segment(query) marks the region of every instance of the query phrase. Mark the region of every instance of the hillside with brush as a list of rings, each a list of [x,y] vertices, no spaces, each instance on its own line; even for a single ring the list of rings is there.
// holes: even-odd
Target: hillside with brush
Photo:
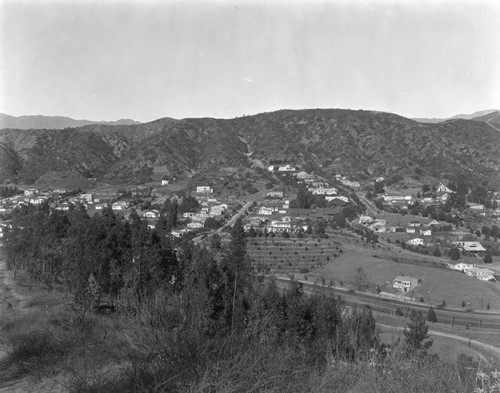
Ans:
[[[226,120],[207,118],[177,120],[166,118],[143,124],[114,126],[108,125],[96,125],[58,130],[28,130],[8,129],[0,130],[0,180],[31,184],[48,172],[53,176],[59,172],[75,171],[85,177],[117,184],[139,184],[158,179],[167,174],[199,174],[227,167],[251,167],[256,160],[266,164],[274,162],[285,162],[327,175],[342,173],[361,180],[379,176],[428,176],[438,178],[458,176],[500,185],[500,133],[486,122],[458,119],[436,124],[425,124],[393,114],[372,111],[331,109],[313,109],[309,110],[285,110]]]

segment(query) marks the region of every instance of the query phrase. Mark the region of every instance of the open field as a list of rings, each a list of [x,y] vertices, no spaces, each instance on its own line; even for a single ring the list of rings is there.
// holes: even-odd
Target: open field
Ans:
[[[461,308],[462,301],[467,302],[467,307],[485,310],[488,302],[492,310],[500,310],[500,283],[494,282],[485,282],[468,277],[464,274],[450,270],[412,264],[400,263],[384,258],[375,257],[378,251],[374,250],[370,253],[365,250],[359,249],[354,251],[347,253],[315,271],[310,273],[310,277],[323,278],[328,281],[332,279],[336,282],[342,281],[346,285],[353,285],[358,268],[362,268],[368,282],[379,287],[383,291],[397,293],[392,290],[392,281],[396,275],[406,275],[414,277],[422,281],[413,294],[414,299],[424,298],[425,303],[438,305],[445,299],[447,306]]]

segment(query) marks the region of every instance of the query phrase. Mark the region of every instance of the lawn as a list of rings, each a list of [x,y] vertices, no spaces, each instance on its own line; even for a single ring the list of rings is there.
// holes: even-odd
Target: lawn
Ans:
[[[447,306],[460,308],[463,300],[469,307],[480,309],[482,304],[484,310],[489,302],[491,310],[500,310],[500,283],[494,282],[485,282],[468,277],[464,274],[446,269],[396,262],[387,258],[375,257],[378,251],[359,248],[353,251],[346,253],[324,266],[310,273],[310,277],[323,278],[328,281],[332,279],[336,282],[342,281],[346,286],[353,285],[358,268],[362,268],[367,277],[367,281],[376,286],[380,287],[383,291],[396,293],[392,288],[392,281],[396,275],[406,275],[414,277],[423,282],[414,290],[413,298],[418,299],[422,296],[426,303],[439,304],[445,299]]]

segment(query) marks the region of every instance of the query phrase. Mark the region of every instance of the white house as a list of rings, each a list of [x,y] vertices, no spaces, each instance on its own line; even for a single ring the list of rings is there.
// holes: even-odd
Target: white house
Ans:
[[[415,246],[419,246],[419,245],[423,246],[424,244],[424,240],[421,238],[413,238],[415,239],[410,239],[408,242],[409,245]]]
[[[213,193],[213,189],[209,186],[197,186],[196,193],[207,194]]]
[[[337,189],[333,187],[329,188],[319,187],[312,190],[313,195],[336,195],[337,193]]]
[[[484,269],[476,267],[474,267],[465,270],[465,274],[469,276],[469,277],[473,277],[480,280],[487,281],[495,281],[494,273],[490,270],[488,269]]]
[[[184,212],[182,216],[184,217],[182,218],[191,218],[195,216],[197,214],[194,212]]]
[[[325,200],[329,201],[338,200],[345,202],[346,203],[350,202],[349,201],[349,199],[347,197],[343,196],[327,196],[326,195]]]
[[[407,292],[415,288],[418,284],[418,280],[419,279],[408,276],[396,276],[393,281],[393,288],[399,290],[403,292]]]
[[[421,233],[423,236],[432,236],[432,230],[428,229],[427,230],[422,230]]]
[[[146,218],[155,219],[159,217],[159,211],[155,209],[153,209],[151,210],[146,211],[143,213],[143,217]]]
[[[281,199],[285,196],[284,195],[283,191],[267,191],[265,195],[266,198],[270,198],[272,199],[274,198]]]
[[[187,227],[191,229],[196,229],[203,228],[203,223],[199,221],[194,221],[187,224]]]
[[[161,181],[161,185],[164,186],[169,185],[169,180],[165,179],[162,179]]]
[[[440,184],[440,185],[437,189],[436,191],[439,193],[448,193],[448,194],[453,192],[452,190],[447,187],[443,184]]]
[[[84,200],[89,203],[92,203],[93,199],[93,194],[89,193],[84,193],[86,194],[82,194],[78,197],[80,197],[80,199]]]
[[[450,265],[450,268],[453,270],[461,271],[463,272],[468,269],[470,269],[474,267],[474,265],[470,264],[462,263],[458,263],[454,265]]]
[[[288,164],[281,166],[278,167],[278,171],[283,172],[291,172],[295,171],[295,167],[292,166]]]
[[[347,186],[354,188],[358,188],[360,187],[360,183],[356,181],[351,181],[346,179],[342,179],[344,180],[341,180],[341,183]]]
[[[374,217],[373,217],[366,215],[361,215],[359,218],[359,222],[361,225],[365,225],[369,223],[374,220]]]
[[[37,189],[31,188],[33,189],[30,189],[24,190],[24,195],[27,196],[32,196],[38,194],[39,190]]]
[[[274,208],[272,208],[263,206],[261,207],[260,207],[257,213],[259,215],[272,215],[274,211]]]
[[[116,210],[120,211],[121,210],[125,210],[129,207],[129,203],[125,201],[119,201],[112,204],[112,210]]]

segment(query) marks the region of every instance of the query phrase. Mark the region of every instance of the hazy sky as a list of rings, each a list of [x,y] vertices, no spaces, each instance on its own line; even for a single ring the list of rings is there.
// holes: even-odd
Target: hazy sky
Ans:
[[[337,108],[370,109],[392,112],[411,117],[442,117],[500,107],[500,1],[438,1],[214,1],[84,1],[0,0],[0,112],[17,116],[31,114],[58,115],[95,120],[113,120],[124,118],[147,121],[162,117],[232,117],[286,108]]]

